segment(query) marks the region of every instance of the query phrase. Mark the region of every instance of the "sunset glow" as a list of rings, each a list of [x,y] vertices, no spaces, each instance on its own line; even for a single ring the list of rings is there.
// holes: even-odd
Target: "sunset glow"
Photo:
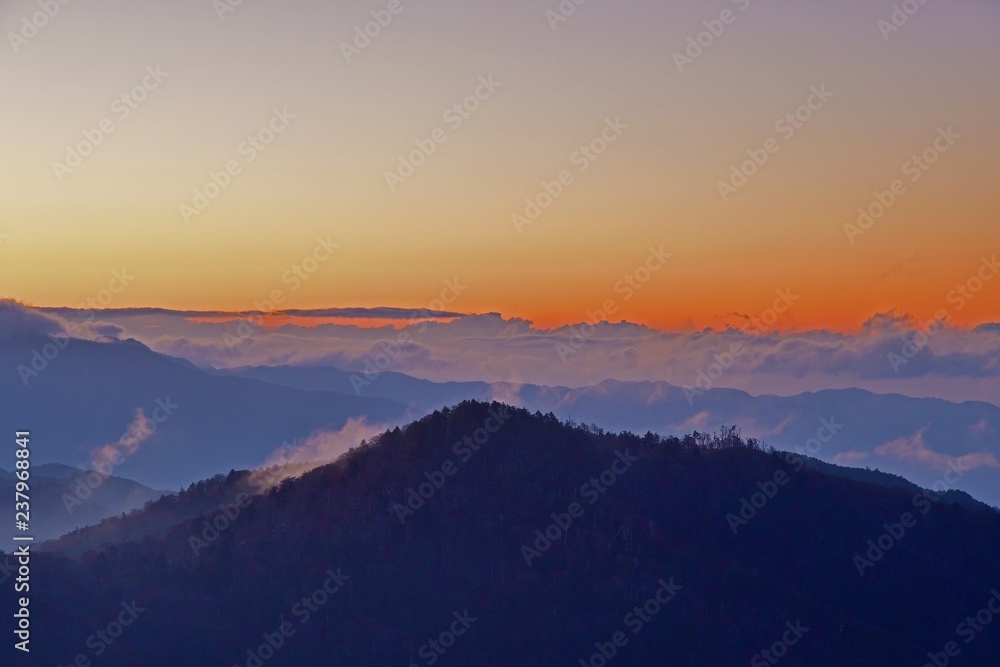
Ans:
[[[693,2],[586,3],[563,22],[526,3],[409,2],[366,48],[344,51],[377,8],[303,1],[278,4],[248,1],[219,19],[211,3],[191,0],[148,6],[119,1],[67,4],[35,37],[11,47],[0,80],[11,103],[2,133],[8,159],[0,167],[4,204],[0,272],[5,295],[38,306],[76,306],[99,292],[123,266],[136,280],[111,305],[243,311],[278,288],[286,291],[287,307],[428,307],[449,279],[469,286],[451,307],[464,313],[496,312],[550,326],[582,321],[607,298],[618,299],[617,318],[673,330],[721,327],[765,310],[780,288],[802,297],[778,328],[856,330],[872,314],[895,310],[927,321],[944,307],[953,325],[972,326],[996,317],[996,291],[952,308],[948,297],[998,251],[995,159],[1000,152],[995,75],[1000,49],[995,33],[1000,7],[970,0],[927,4],[899,30],[884,29],[892,7],[853,0],[843,3],[731,2],[731,21],[695,59],[688,40],[714,25],[720,9]],[[661,247],[673,257],[626,300],[615,285],[642,265],[650,247]],[[313,254],[319,237],[339,246],[311,273],[289,274]],[[0,18],[14,33],[34,4],[16,1],[0,8]]]

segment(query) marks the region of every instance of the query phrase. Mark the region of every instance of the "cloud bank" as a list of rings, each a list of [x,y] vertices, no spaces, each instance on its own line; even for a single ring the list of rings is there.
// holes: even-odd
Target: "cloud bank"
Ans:
[[[419,312],[403,309],[325,309],[311,312],[318,318],[334,313],[372,320],[376,314],[395,323],[364,327],[350,322],[290,323],[270,328],[232,314],[210,319],[159,309],[98,310],[99,322],[79,330],[90,336],[133,337],[160,352],[216,368],[267,365],[329,365],[352,371],[398,372],[438,381],[474,381],[586,386],[610,379],[629,381],[662,380],[681,387],[730,387],[756,394],[787,394],[857,386],[875,392],[937,397],[955,401],[976,400],[1000,403],[1000,324],[987,323],[972,329],[953,327],[946,322],[922,322],[898,313],[877,313],[855,333],[822,330],[781,332],[733,328],[696,331],[664,331],[626,322],[583,323],[551,329],[540,328],[529,321],[492,313],[464,315],[445,320],[418,321]],[[17,313],[8,324],[0,317],[0,330],[55,329],[58,321],[77,322],[85,313],[60,308],[57,321],[51,313]]]
[[[65,330],[65,323],[59,318],[28,307],[15,301],[3,298],[0,302],[0,340],[33,336],[62,334]]]

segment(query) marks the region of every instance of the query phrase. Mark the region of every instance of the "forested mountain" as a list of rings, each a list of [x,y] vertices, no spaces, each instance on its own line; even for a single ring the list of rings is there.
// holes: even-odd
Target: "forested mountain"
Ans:
[[[920,665],[954,641],[967,665],[993,665],[1000,646],[1000,629],[985,627],[973,632],[966,619],[987,607],[1000,585],[1000,515],[991,509],[971,510],[928,494],[838,478],[810,468],[800,459],[743,440],[735,429],[675,438],[570,426],[553,417],[497,404],[466,402],[365,442],[335,462],[251,496],[260,477],[244,471],[216,477],[130,516],[64,537],[32,558],[32,594],[46,603],[33,608],[33,658],[53,664],[72,664],[80,653],[97,665],[372,665],[710,665],[765,664],[858,666]],[[3,586],[3,614],[12,608],[11,588]],[[146,526],[146,537],[121,543],[139,526]],[[121,621],[116,638],[99,632]]]
[[[1000,469],[995,452],[1000,451],[1000,406],[982,401],[953,402],[940,399],[875,393],[858,389],[831,389],[785,396],[752,394],[730,388],[686,388],[663,382],[630,382],[607,380],[592,386],[575,387],[475,382],[438,383],[388,371],[373,378],[327,366],[280,366],[244,368],[217,372],[309,391],[336,391],[407,404],[417,415],[464,400],[501,400],[558,417],[593,422],[616,431],[669,433],[718,428],[722,424],[738,424],[748,433],[780,449],[803,451],[823,460],[887,470],[930,488],[943,472],[940,460],[979,459],[979,465],[963,471],[957,487],[992,505],[1000,505]],[[807,446],[824,424],[832,420],[840,427],[835,437]]]

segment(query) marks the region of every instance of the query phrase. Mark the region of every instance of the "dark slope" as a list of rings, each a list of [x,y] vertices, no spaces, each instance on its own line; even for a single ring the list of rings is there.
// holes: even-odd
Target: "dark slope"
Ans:
[[[426,642],[449,628],[457,611],[479,619],[447,651],[439,664],[496,666],[577,665],[621,631],[628,641],[612,661],[619,665],[743,665],[786,633],[786,622],[810,628],[781,664],[875,666],[917,664],[955,638],[957,624],[986,605],[1000,579],[1000,518],[992,511],[975,512],[908,492],[832,477],[728,438],[718,441],[601,434],[560,424],[554,417],[518,411],[468,459],[452,446],[488,423],[490,406],[471,403],[436,413],[255,499],[213,540],[205,522],[220,519],[219,511],[173,527],[164,538],[124,544],[71,561],[52,554],[35,555],[36,599],[52,601],[36,611],[39,657],[61,665],[86,649],[86,638],[132,599],[146,611],[103,656],[102,663],[128,665],[246,665],[249,654],[286,621],[294,632],[266,665],[431,665]],[[909,512],[916,522],[863,577],[852,559]],[[569,529],[528,566],[523,550],[576,500],[583,508]],[[406,502],[409,490],[451,468],[455,473],[403,524],[393,504]],[[994,627],[961,648],[965,665],[995,664],[1000,635]],[[627,615],[672,580],[683,589],[635,634],[636,617]],[[247,483],[246,474],[234,474],[195,489],[206,498],[232,504]],[[351,579],[304,621],[301,602],[339,570]],[[639,459],[591,504],[588,483],[627,453]],[[775,493],[734,535],[727,518],[762,487]],[[139,515],[147,523],[170,522],[161,502]],[[72,552],[74,540],[66,537],[54,546]],[[191,537],[206,538],[195,556]],[[102,527],[112,537],[117,521]],[[787,474],[785,485],[767,485]]]
[[[809,457],[802,457],[808,467],[832,476],[916,493],[924,489],[901,476],[874,469],[863,469],[836,465],[828,463]],[[953,489],[939,490],[933,493],[943,501],[959,505],[972,510],[989,510],[991,506],[976,499],[964,491]]]

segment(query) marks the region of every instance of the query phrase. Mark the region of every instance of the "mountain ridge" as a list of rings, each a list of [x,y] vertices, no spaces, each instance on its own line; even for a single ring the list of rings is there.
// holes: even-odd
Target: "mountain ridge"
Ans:
[[[985,602],[1000,575],[1000,515],[929,500],[926,495],[842,479],[796,466],[795,460],[728,431],[711,436],[681,438],[613,433],[561,423],[554,416],[498,404],[466,402],[389,431],[328,464],[243,501],[238,498],[249,474],[235,473],[216,480],[212,496],[224,506],[174,525],[161,537],[108,545],[70,560],[57,552],[72,552],[71,535],[37,556],[41,586],[68,586],[87,607],[73,612],[101,614],[117,605],[122,591],[145,609],[149,622],[136,625],[108,655],[119,664],[244,664],[265,633],[333,572],[349,582],[285,643],[275,664],[312,664],[325,655],[353,665],[402,664],[456,612],[476,618],[474,629],[448,652],[454,664],[535,665],[584,661],[620,627],[632,608],[653,597],[664,581],[677,592],[643,632],[630,637],[615,662],[624,666],[656,664],[666,655],[677,665],[730,665],[749,660],[798,620],[809,630],[788,664],[880,666],[914,661],[946,642],[956,622]],[[37,622],[55,647],[82,643],[62,608],[41,610]],[[918,518],[881,556],[870,551],[889,526],[905,521],[908,514]],[[963,652],[972,661],[996,654],[999,639],[987,634]],[[757,509],[735,530],[727,519],[747,512],[743,500]],[[496,425],[476,451],[461,447]],[[878,557],[859,574],[856,558]],[[411,492],[427,484],[417,503]]]

